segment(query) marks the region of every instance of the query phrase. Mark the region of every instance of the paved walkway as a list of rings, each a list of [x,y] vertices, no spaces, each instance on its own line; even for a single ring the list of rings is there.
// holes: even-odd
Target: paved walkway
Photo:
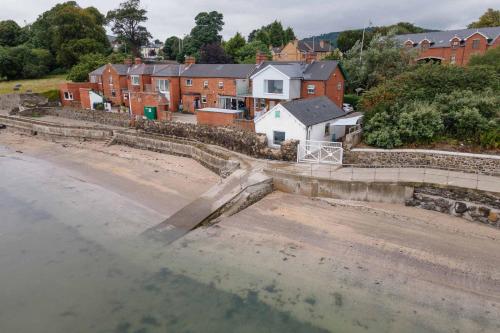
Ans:
[[[370,168],[344,167],[333,165],[298,163],[292,164],[278,163],[269,163],[267,168],[295,173],[297,174],[315,177],[342,180],[365,181],[381,181],[389,182],[394,181],[431,183],[475,189],[500,193],[500,177],[478,174],[427,168]]]

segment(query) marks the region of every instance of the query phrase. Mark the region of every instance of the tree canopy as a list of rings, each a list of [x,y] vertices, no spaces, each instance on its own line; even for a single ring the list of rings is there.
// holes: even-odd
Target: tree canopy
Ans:
[[[36,21],[31,26],[30,44],[37,48],[43,48],[49,50],[55,57],[59,66],[65,68],[69,68],[77,63],[80,52],[103,52],[110,47],[104,27],[104,17],[95,7],[81,8],[74,0],[57,5],[40,15]]]
[[[217,64],[232,63],[232,58],[227,55],[223,47],[217,42],[215,42],[210,44],[206,44],[201,47],[200,52],[199,62],[206,64]]]
[[[6,20],[4,21],[0,21],[0,46],[15,46],[21,44],[22,40],[22,29],[15,21],[11,20]]]
[[[224,49],[228,56],[230,56],[234,61],[237,57],[238,51],[244,46],[245,46],[246,42],[245,38],[238,32],[224,44]]]
[[[479,19],[478,21],[473,22],[467,26],[469,27],[467,28],[476,28],[491,27],[495,27],[500,26],[500,10],[495,10],[491,8],[489,8]]]
[[[108,12],[106,18],[107,22],[111,25],[111,29],[117,37],[119,41],[128,46],[131,52],[135,55],[140,56],[140,46],[147,44],[152,35],[148,31],[141,23],[148,21],[147,15],[147,10],[141,7],[140,0],[128,0],[121,3],[117,9]]]
[[[250,33],[248,37],[248,41],[251,42],[257,40],[269,46],[277,47],[286,45],[290,41],[296,39],[295,33],[291,27],[284,29],[282,23],[276,20],[268,25],[254,30]]]
[[[163,51],[163,53],[166,59],[172,60],[176,60],[180,52],[180,45],[181,41],[179,37],[174,36],[170,36],[172,37],[167,38],[164,44]]]

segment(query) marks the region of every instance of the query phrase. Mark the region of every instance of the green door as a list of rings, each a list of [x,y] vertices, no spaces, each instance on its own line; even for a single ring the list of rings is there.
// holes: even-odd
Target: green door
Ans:
[[[144,109],[144,114],[146,118],[150,120],[154,120],[157,119],[157,107],[153,107],[145,106]]]

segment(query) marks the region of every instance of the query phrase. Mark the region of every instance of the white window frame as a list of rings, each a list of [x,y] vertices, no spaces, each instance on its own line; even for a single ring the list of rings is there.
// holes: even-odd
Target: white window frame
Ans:
[[[113,83],[113,77],[111,74],[108,79],[108,82],[111,86]]]
[[[223,89],[224,87],[224,81],[219,81],[218,83],[218,87],[219,89]]]
[[[450,60],[450,64],[455,64],[456,62],[456,56],[455,55],[451,55]]]
[[[201,98],[201,103],[203,104],[207,104],[207,97],[206,95],[202,95]]]
[[[140,85],[140,79],[139,75],[132,75],[130,76],[131,78],[131,84],[135,86]]]
[[[171,91],[170,90],[170,84],[169,80],[165,79],[157,79],[156,82],[156,87],[157,91],[159,91],[163,93]],[[163,85],[164,89],[162,91],[162,87]]]
[[[203,88],[207,89],[209,86],[209,81],[208,80],[204,80],[203,83]]]
[[[309,84],[307,87],[307,93],[310,95],[314,95],[315,93],[315,85],[313,84]]]
[[[342,90],[343,85],[342,82],[338,82],[337,86],[337,90],[340,90],[338,91]]]
[[[187,87],[192,87],[193,83],[193,80],[191,79],[186,79],[185,84]]]
[[[64,100],[68,100],[69,101],[74,100],[74,97],[72,92],[68,91],[64,91]]]

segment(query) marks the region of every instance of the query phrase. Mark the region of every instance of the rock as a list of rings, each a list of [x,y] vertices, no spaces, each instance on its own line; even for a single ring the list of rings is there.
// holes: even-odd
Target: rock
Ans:
[[[488,214],[488,219],[491,223],[495,223],[497,222],[499,218],[498,219],[498,214],[495,212],[490,211],[489,216]]]
[[[455,204],[454,209],[457,214],[462,214],[466,212],[468,208],[466,204],[462,202],[458,202],[458,200]]]

